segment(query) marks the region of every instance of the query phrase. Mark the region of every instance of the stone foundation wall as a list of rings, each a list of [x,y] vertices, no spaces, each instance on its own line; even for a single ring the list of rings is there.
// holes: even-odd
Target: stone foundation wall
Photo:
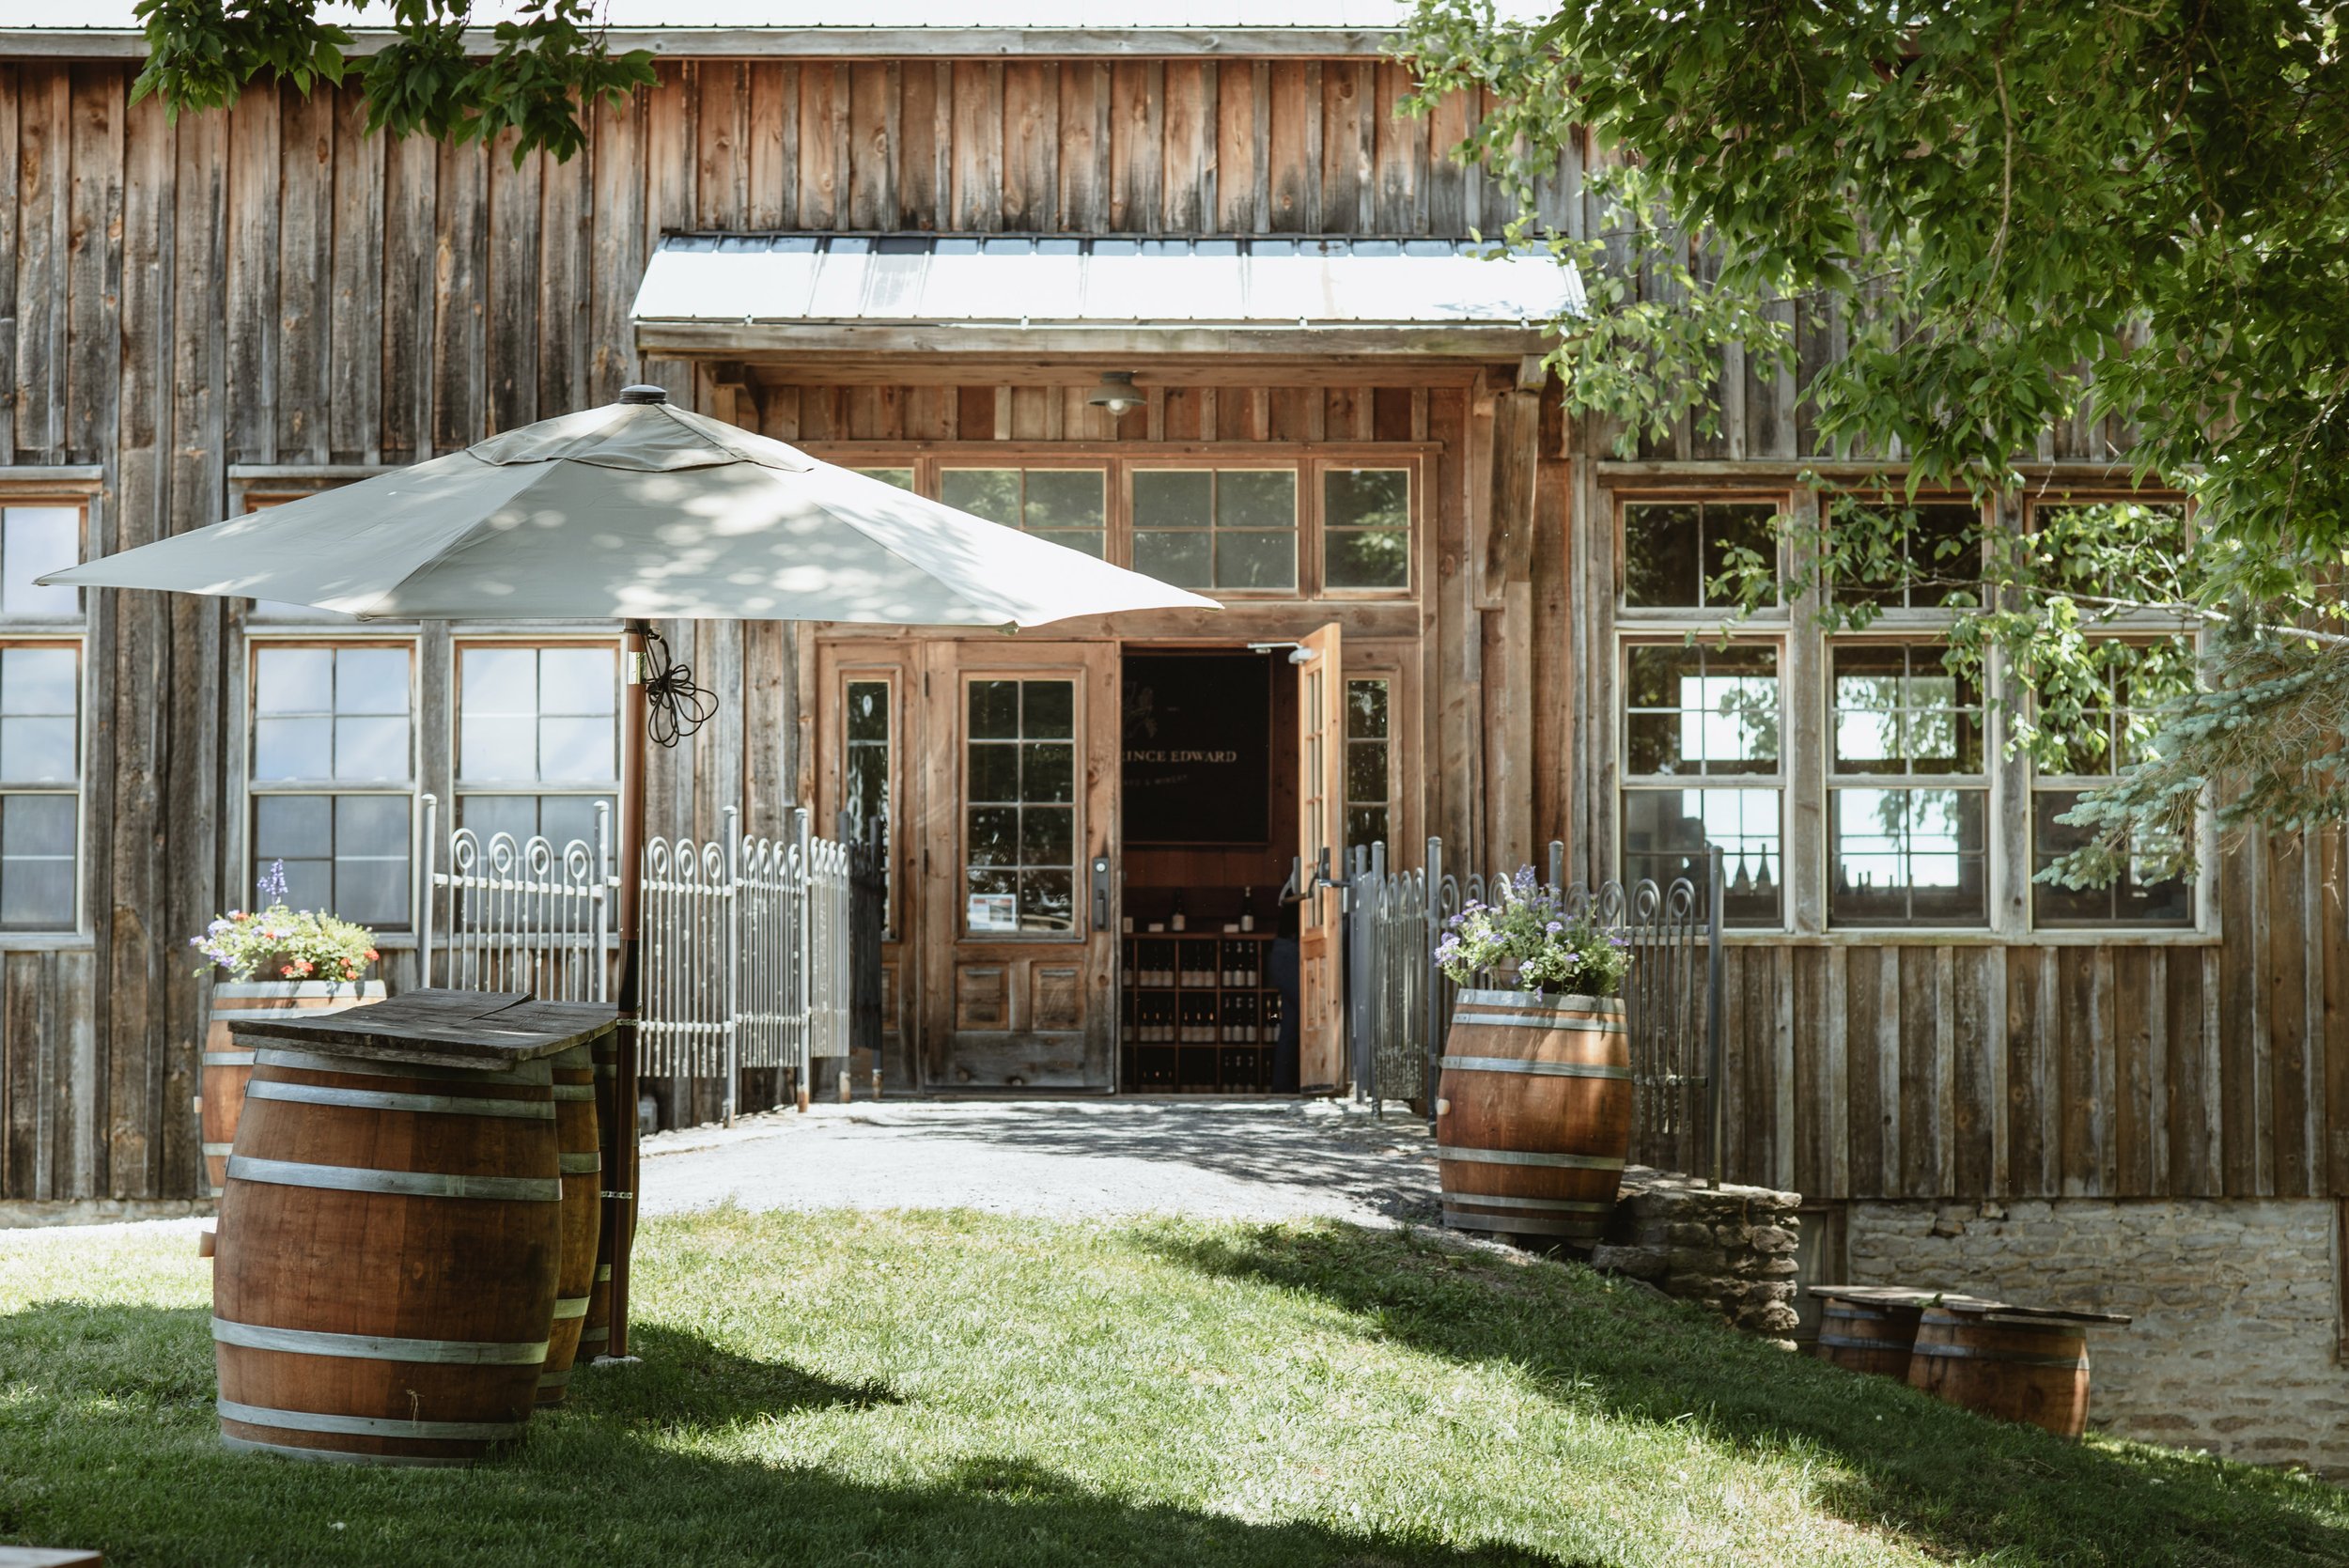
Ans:
[[[2349,1475],[2349,1367],[2341,1364],[2334,1205],[2329,1200],[2064,1200],[1994,1203],[1855,1203],[1847,1210],[1847,1283],[1907,1285],[1986,1295],[2023,1303],[2131,1313],[2131,1327],[2091,1330],[2091,1424],[2122,1435],[2267,1464],[2299,1464],[2333,1476]]]
[[[1794,1329],[1799,1195],[1767,1188],[1727,1186],[1713,1189],[1698,1179],[1635,1167],[1625,1172],[1619,1203],[1605,1242],[1593,1250],[1593,1266],[1645,1281],[1671,1296],[1701,1303],[1734,1327],[1782,1343]]]

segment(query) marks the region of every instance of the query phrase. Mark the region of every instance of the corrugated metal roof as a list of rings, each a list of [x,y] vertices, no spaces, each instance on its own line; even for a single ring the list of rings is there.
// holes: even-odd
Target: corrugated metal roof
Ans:
[[[1118,30],[1283,27],[1395,30],[1413,9],[1408,0],[1143,0],[1112,8],[1093,0],[1003,0],[976,8],[966,0],[867,0],[848,13],[818,0],[608,0],[600,8],[606,26],[628,30],[708,28],[933,28],[958,31],[977,28]],[[0,27],[50,30],[139,28],[134,0],[71,0],[62,8],[54,0],[0,0]],[[318,7],[319,18],[354,30],[384,28],[384,8],[329,3]],[[520,0],[474,0],[470,20],[478,27],[521,17]]]
[[[647,266],[632,312],[637,322],[754,322],[1044,328],[1228,327],[1268,331],[1345,328],[1538,328],[1583,307],[1580,280],[1572,269],[1536,253],[1486,258],[1487,245],[1432,239],[675,235],[664,238]]]

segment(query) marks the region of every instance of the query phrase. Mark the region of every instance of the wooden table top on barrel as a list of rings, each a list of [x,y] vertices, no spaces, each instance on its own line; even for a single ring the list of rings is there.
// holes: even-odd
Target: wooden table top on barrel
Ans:
[[[1999,1319],[2033,1318],[2092,1326],[2124,1326],[2132,1322],[2130,1315],[2091,1311],[2037,1307],[1957,1293],[1915,1287],[1820,1284],[1807,1287],[1808,1295],[1820,1299],[1836,1299],[1877,1305],[1937,1307],[1978,1312]]]
[[[234,1017],[233,1036],[241,1045],[290,1047],[322,1054],[430,1066],[499,1069],[547,1057],[594,1040],[615,1027],[617,1009],[608,1004],[537,1001],[530,993],[427,988],[401,993],[373,1006],[329,1014],[257,1013]]]

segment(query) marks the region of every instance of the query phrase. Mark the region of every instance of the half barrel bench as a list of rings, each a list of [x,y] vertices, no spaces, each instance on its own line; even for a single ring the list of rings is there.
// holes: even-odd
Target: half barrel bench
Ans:
[[[561,1399],[590,1309],[602,1224],[597,1069],[613,1045],[615,1009],[600,1004],[537,1001],[527,994],[424,989],[335,1015],[258,1014],[234,1021],[235,1042],[256,1054],[227,1166],[216,1241],[213,1323],[223,1439],[230,1446],[345,1463],[408,1466],[468,1464],[521,1433],[535,1405]]]
[[[2126,1326],[2132,1319],[2123,1314],[2024,1306],[1983,1297],[1895,1286],[1815,1285],[1809,1292],[1823,1303],[1817,1352],[1822,1358],[1859,1372],[1893,1376],[1949,1403],[2000,1420],[2034,1424],[2066,1439],[2077,1439],[2084,1431],[2090,1398],[2090,1363],[2085,1334],[2092,1326]]]

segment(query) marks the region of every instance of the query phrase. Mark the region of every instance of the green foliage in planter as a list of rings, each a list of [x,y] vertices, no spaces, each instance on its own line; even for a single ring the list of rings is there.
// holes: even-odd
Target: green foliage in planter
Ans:
[[[190,939],[190,944],[234,981],[356,982],[380,955],[372,932],[322,911],[296,910],[287,905],[283,862],[278,861],[257,885],[265,907],[256,911],[232,909],[210,922],[204,933]]]
[[[1527,991],[1601,997],[1616,995],[1630,964],[1627,940],[1601,926],[1589,910],[1570,914],[1556,891],[1538,882],[1532,866],[1525,866],[1513,880],[1501,882],[1496,904],[1471,900],[1447,922],[1435,956],[1455,984],[1467,985],[1492,971],[1514,969],[1517,986]]]

